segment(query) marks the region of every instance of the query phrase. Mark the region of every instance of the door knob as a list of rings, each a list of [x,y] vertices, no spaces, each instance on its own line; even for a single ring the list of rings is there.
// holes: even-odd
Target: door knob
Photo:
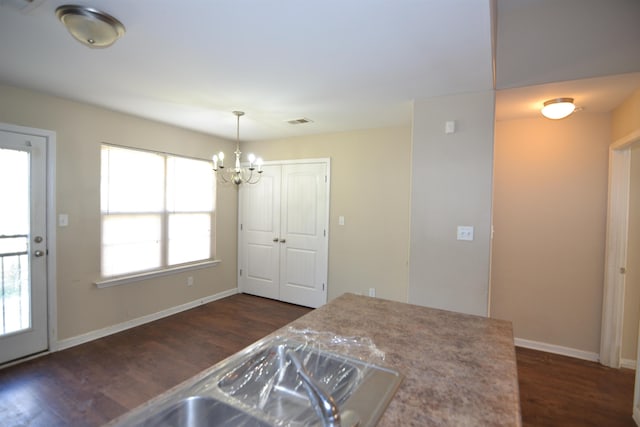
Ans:
[[[44,252],[40,250],[36,250],[34,253],[35,257],[42,257],[44,254]]]

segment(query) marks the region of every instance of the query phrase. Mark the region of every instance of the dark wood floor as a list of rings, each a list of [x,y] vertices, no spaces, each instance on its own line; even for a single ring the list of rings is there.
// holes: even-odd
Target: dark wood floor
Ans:
[[[136,328],[0,370],[0,426],[52,427],[57,426],[99,426],[122,414],[234,353],[266,335],[307,313],[311,309],[246,295],[235,295]]]
[[[0,426],[99,426],[155,396],[308,312],[307,308],[245,295],[235,295],[206,305],[114,335],[0,370]],[[634,426],[631,414],[633,387],[633,371],[608,369],[597,364],[536,351],[518,348],[517,353],[523,421],[524,426]]]
[[[631,417],[635,371],[627,369],[614,369],[605,367],[597,363],[518,347],[516,350],[520,391],[521,409],[524,426],[584,426],[613,427],[636,426]]]

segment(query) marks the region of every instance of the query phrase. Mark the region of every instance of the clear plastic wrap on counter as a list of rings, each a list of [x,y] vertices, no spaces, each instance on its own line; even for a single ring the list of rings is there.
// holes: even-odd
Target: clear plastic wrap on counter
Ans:
[[[377,347],[371,338],[360,336],[343,336],[325,331],[318,331],[311,329],[296,329],[290,326],[287,330],[289,337],[305,342],[306,345],[310,345],[320,350],[329,351],[341,354],[346,354],[372,364],[378,363],[385,360],[385,353]]]
[[[384,361],[385,354],[376,347],[369,337],[346,337],[327,332],[308,329],[299,330],[289,327],[285,337],[277,337],[275,345],[268,346],[246,358],[242,364],[226,374],[218,383],[218,387],[227,395],[280,421],[279,425],[296,426],[312,425],[318,422],[318,408],[333,408],[337,411],[360,385],[367,372],[366,366]],[[331,409],[326,409],[325,417],[331,417]],[[309,405],[314,399],[320,400],[316,405]],[[343,419],[350,414],[341,413]]]

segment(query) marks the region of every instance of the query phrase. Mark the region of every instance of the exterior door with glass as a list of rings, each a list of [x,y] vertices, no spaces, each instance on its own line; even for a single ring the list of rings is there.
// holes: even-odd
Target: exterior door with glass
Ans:
[[[43,351],[48,349],[47,293],[46,178],[47,140],[43,136],[0,130],[0,352],[0,364]]]

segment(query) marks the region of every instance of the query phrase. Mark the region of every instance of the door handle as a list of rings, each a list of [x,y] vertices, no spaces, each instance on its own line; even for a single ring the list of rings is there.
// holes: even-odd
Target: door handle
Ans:
[[[34,253],[34,256],[37,257],[42,257],[44,254],[44,252],[40,250],[36,250]]]
[[[286,239],[280,239],[279,242],[282,243],[286,243]]]
[[[274,237],[273,240],[273,242],[277,243],[279,241],[278,237]]]

